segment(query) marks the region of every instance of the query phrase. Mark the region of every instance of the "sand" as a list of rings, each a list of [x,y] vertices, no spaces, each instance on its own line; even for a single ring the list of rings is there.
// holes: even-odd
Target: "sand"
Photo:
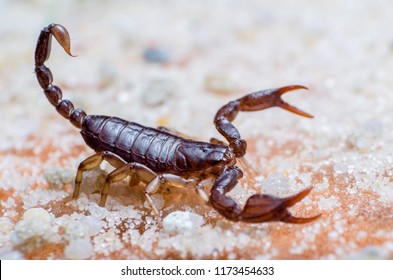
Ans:
[[[391,34],[393,2],[387,1],[252,1],[83,1],[1,1],[0,47],[0,132],[0,259],[391,259],[393,255],[393,130],[392,105],[393,38]],[[242,168],[246,176],[230,194],[242,205],[251,194],[262,192],[286,197],[313,185],[311,194],[289,210],[296,216],[323,215],[316,221],[302,226],[276,222],[252,225],[227,221],[199,199],[193,190],[164,188],[152,197],[163,217],[159,220],[144,201],[142,185],[131,188],[126,181],[113,185],[105,208],[98,207],[99,197],[96,193],[111,168],[106,164],[91,172],[86,172],[80,199],[70,201],[77,165],[94,152],[84,144],[77,129],[58,114],[45,98],[35,78],[33,56],[37,37],[42,28],[52,22],[63,24],[71,34],[73,53],[78,57],[70,59],[55,42],[50,59],[46,64],[52,71],[55,83],[63,89],[63,96],[90,114],[113,115],[153,127],[164,126],[204,141],[214,137],[221,138],[212,121],[217,110],[223,105],[250,92],[294,84],[306,85],[309,89],[287,94],[285,100],[314,115],[313,119],[302,118],[277,108],[251,113],[240,113],[234,124],[250,145]]]

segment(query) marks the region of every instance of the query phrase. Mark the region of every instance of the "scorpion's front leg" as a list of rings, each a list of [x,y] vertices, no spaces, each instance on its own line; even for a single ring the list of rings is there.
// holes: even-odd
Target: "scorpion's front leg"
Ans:
[[[269,195],[259,194],[255,194],[248,199],[243,209],[231,198],[225,195],[226,193],[233,189],[236,185],[238,181],[243,175],[241,170],[235,166],[231,166],[218,177],[213,186],[211,191],[210,200],[211,205],[223,216],[232,221],[241,221],[249,223],[257,223],[275,221],[280,221],[288,223],[305,223],[310,222],[318,218],[320,215],[307,218],[295,217],[290,214],[287,209],[306,196],[311,190],[311,188],[307,188],[299,193],[289,197],[284,198],[280,198]]]
[[[233,126],[232,122],[240,111],[257,111],[276,106],[280,107],[291,112],[306,117],[311,118],[313,116],[287,103],[280,98],[286,92],[298,89],[306,89],[306,87],[298,85],[293,85],[275,89],[269,89],[249,94],[239,99],[230,102],[222,107],[217,113],[214,120],[217,130],[226,138],[235,154],[238,158],[243,156],[246,152],[246,142],[241,138],[237,129]]]
[[[112,183],[118,182],[124,179],[128,176],[133,176],[137,175],[143,182],[147,183],[144,193],[146,200],[156,215],[160,216],[159,212],[156,207],[151,197],[151,195],[157,192],[162,185],[167,185],[173,187],[177,187],[181,188],[183,187],[190,188],[195,186],[197,182],[192,179],[186,179],[176,175],[170,174],[157,174],[147,167],[139,163],[128,163],[123,166],[112,171],[107,177],[103,188],[101,194],[100,206],[103,207],[104,206]]]

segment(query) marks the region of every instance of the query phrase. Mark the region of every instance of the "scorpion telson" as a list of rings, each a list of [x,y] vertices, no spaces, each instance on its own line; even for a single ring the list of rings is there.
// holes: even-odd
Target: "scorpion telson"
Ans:
[[[320,215],[306,218],[294,217],[286,209],[302,199],[311,191],[311,187],[289,197],[283,198],[259,194],[252,195],[246,202],[243,208],[226,194],[234,188],[243,175],[242,171],[236,166],[236,159],[245,156],[247,144],[232,123],[239,111],[257,111],[277,106],[296,114],[311,118],[312,116],[283,101],[280,96],[289,91],[306,88],[299,85],[295,85],[255,92],[224,105],[217,113],[214,120],[217,129],[229,143],[228,145],[214,138],[208,143],[183,138],[163,128],[151,128],[115,117],[96,115],[88,115],[81,109],[75,109],[72,102],[62,98],[62,90],[57,86],[52,84],[53,80],[51,72],[44,64],[50,55],[52,35],[71,57],[69,34],[64,27],[58,24],[51,24],[41,30],[35,52],[35,71],[37,79],[49,101],[63,117],[69,119],[72,124],[78,128],[87,145],[94,150],[95,154],[81,162],[78,168],[75,180],[74,199],[78,198],[83,172],[99,166],[105,159],[116,169],[107,175],[106,180],[101,192],[100,206],[104,207],[112,183],[120,181],[131,175],[131,184],[145,183],[146,187],[144,194],[153,211],[158,212],[150,196],[159,190],[160,186],[195,188],[197,194],[223,216],[229,220],[251,223],[278,221],[289,223],[306,223],[317,219]],[[203,190],[211,186],[210,197]]]

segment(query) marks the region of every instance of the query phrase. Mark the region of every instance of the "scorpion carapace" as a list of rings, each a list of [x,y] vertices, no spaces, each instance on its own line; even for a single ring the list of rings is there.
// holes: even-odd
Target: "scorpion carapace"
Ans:
[[[311,191],[310,187],[290,197],[282,198],[266,195],[257,194],[250,197],[243,208],[227,195],[244,175],[236,165],[236,159],[245,156],[247,145],[232,122],[240,111],[257,111],[276,106],[305,117],[313,117],[283,101],[280,96],[289,91],[306,88],[302,86],[295,85],[261,91],[249,94],[222,107],[213,119],[217,129],[229,143],[229,146],[217,139],[212,139],[209,143],[186,139],[164,128],[150,128],[115,117],[88,115],[81,109],[75,109],[71,101],[62,99],[62,90],[57,86],[52,84],[53,80],[51,72],[44,64],[50,55],[52,35],[67,53],[71,55],[69,34],[65,28],[58,24],[51,24],[41,30],[35,52],[35,72],[39,83],[49,101],[62,116],[70,120],[73,125],[80,129],[81,134],[87,145],[96,153],[80,163],[75,180],[74,199],[78,198],[83,172],[97,167],[105,160],[116,168],[107,177],[101,192],[100,207],[105,205],[111,184],[130,176],[130,184],[144,183],[146,187],[144,193],[146,199],[155,213],[159,214],[150,196],[159,190],[162,185],[177,187],[193,188],[202,199],[229,220],[256,223],[272,221],[280,221],[290,223],[305,223],[317,219],[319,215],[307,218],[293,217],[286,209],[303,198]],[[203,190],[211,186],[210,197]]]

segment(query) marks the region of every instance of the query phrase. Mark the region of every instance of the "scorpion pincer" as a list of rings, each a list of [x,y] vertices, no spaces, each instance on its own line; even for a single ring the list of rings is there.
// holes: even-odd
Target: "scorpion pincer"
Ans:
[[[53,79],[51,72],[44,64],[50,56],[52,35],[68,55],[72,56],[70,49],[70,38],[67,30],[59,24],[51,24],[41,30],[35,52],[35,71],[37,79],[47,98],[60,114],[78,128],[86,144],[95,151],[95,154],[82,161],[78,168],[75,180],[74,199],[79,196],[83,173],[100,165],[105,160],[116,169],[107,175],[106,180],[101,192],[100,207],[105,206],[111,184],[130,176],[133,185],[141,182],[146,185],[144,194],[152,209],[158,214],[151,197],[163,185],[178,187],[194,188],[199,196],[223,216],[229,220],[251,223],[278,221],[289,223],[307,223],[316,219],[321,215],[305,218],[292,216],[287,209],[305,197],[311,190],[311,186],[294,195],[283,198],[262,194],[252,195],[242,207],[227,195],[244,175],[236,165],[236,160],[246,154],[247,144],[232,123],[240,111],[257,111],[276,106],[305,117],[312,118],[309,114],[283,101],[280,96],[289,91],[306,88],[299,85],[294,85],[255,92],[224,105],[217,113],[214,119],[215,126],[228,142],[228,144],[213,138],[210,143],[186,139],[175,134],[164,128],[151,128],[115,117],[99,115],[88,115],[81,109],[75,109],[72,102],[62,98],[62,90],[52,83]],[[210,196],[203,190],[211,186]]]

